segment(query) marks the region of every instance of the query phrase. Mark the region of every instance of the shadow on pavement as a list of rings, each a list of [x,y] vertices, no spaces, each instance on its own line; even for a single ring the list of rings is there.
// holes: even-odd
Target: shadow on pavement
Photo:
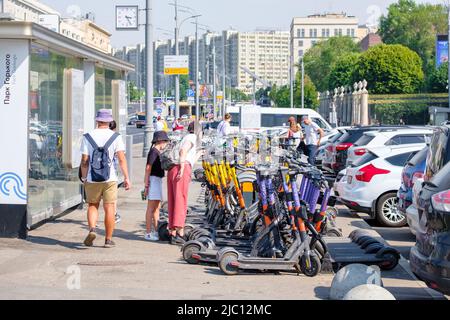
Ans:
[[[329,295],[330,289],[329,287],[319,286],[314,288],[315,296],[316,298],[324,300],[329,300]]]
[[[76,250],[84,250],[88,248],[84,246],[83,246],[82,242],[70,242],[62,241],[45,237],[33,236],[28,236],[27,241],[32,243],[35,244],[41,245],[56,246],[56,245],[64,247],[69,249]]]

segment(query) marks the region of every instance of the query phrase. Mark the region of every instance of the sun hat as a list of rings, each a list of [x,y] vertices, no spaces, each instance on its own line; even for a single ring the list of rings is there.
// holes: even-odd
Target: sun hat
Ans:
[[[109,123],[113,121],[114,120],[112,116],[112,110],[110,109],[100,109],[99,111],[98,109],[97,115],[95,119],[95,121],[100,122]]]
[[[154,144],[161,141],[170,141],[170,140],[166,132],[164,131],[159,131],[155,132],[153,137],[152,144]]]

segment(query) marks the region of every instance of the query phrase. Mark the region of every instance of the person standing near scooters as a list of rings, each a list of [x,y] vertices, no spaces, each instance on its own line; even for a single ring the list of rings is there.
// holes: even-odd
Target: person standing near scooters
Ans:
[[[154,135],[151,148],[148,154],[144,182],[145,186],[144,197],[148,200],[146,214],[146,228],[145,239],[151,241],[158,241],[159,239],[157,230],[161,203],[163,199],[162,190],[162,180],[165,175],[164,171],[161,166],[160,154],[169,141],[169,137],[165,131],[159,131],[154,133]]]
[[[324,135],[324,132],[316,123],[312,122],[309,116],[303,116],[302,121],[303,121],[304,135],[304,142],[306,146],[307,155],[308,157],[308,161],[311,165],[315,165],[317,151],[322,139]]]

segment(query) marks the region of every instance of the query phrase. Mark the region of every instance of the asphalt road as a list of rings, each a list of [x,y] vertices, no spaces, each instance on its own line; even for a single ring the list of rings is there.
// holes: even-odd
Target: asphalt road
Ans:
[[[134,126],[127,126],[127,135],[131,135],[134,136],[133,142],[135,143],[133,144],[139,144],[144,142],[144,128],[139,129]]]

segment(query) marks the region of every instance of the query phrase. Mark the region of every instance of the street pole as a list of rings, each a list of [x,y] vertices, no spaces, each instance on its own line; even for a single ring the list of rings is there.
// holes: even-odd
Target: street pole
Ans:
[[[302,76],[301,82],[302,80],[301,87],[301,106],[302,108],[306,107],[304,105],[305,96],[304,95],[305,79],[305,75],[304,64],[303,55],[301,58],[301,78]]]
[[[294,77],[293,72],[294,74],[293,57],[293,40],[291,40],[290,57],[290,105],[292,110],[294,107]]]
[[[200,94],[199,73],[199,49],[198,28],[198,19],[197,17],[195,22],[196,26],[196,30],[195,32],[196,42],[196,68],[195,72],[196,92],[196,120],[200,121]]]
[[[450,2],[449,2],[447,7],[448,11],[448,56],[450,60],[450,3]],[[450,61],[448,63],[448,88],[449,98],[448,96],[449,102],[449,109],[450,107]]]
[[[223,76],[222,81],[223,81],[222,85],[223,89],[222,100],[222,110],[221,115],[222,119],[224,118],[226,111],[226,103],[225,105],[226,97],[226,73],[225,62],[226,64],[225,53],[226,46],[225,39],[225,32],[223,32],[222,35],[222,42],[223,46],[222,55],[222,64]]]
[[[213,38],[213,54],[212,52],[213,58],[213,105],[214,111],[212,112],[216,115],[217,96],[216,87],[216,59],[215,42],[215,38]]]
[[[142,90],[141,81],[142,77],[141,70],[141,63],[140,58],[141,52],[142,50],[141,45],[137,45],[136,51],[136,62],[137,68],[136,73],[136,77],[138,84],[137,84],[139,95],[139,109],[141,113],[142,111],[142,101],[141,88]]]
[[[180,76],[176,74],[175,79],[175,117],[177,120],[180,116]],[[178,40],[179,36],[178,19],[178,5],[177,0],[174,0],[175,6],[175,55],[178,56],[179,54],[179,47]]]
[[[146,79],[146,122],[144,134],[144,140],[143,157],[146,157],[150,149],[152,139],[154,130],[152,121],[151,120],[153,117],[154,101],[153,86],[153,27],[152,12],[153,14],[152,0],[146,0],[146,10],[145,8],[146,16],[145,30],[146,58],[146,70],[147,74]]]

